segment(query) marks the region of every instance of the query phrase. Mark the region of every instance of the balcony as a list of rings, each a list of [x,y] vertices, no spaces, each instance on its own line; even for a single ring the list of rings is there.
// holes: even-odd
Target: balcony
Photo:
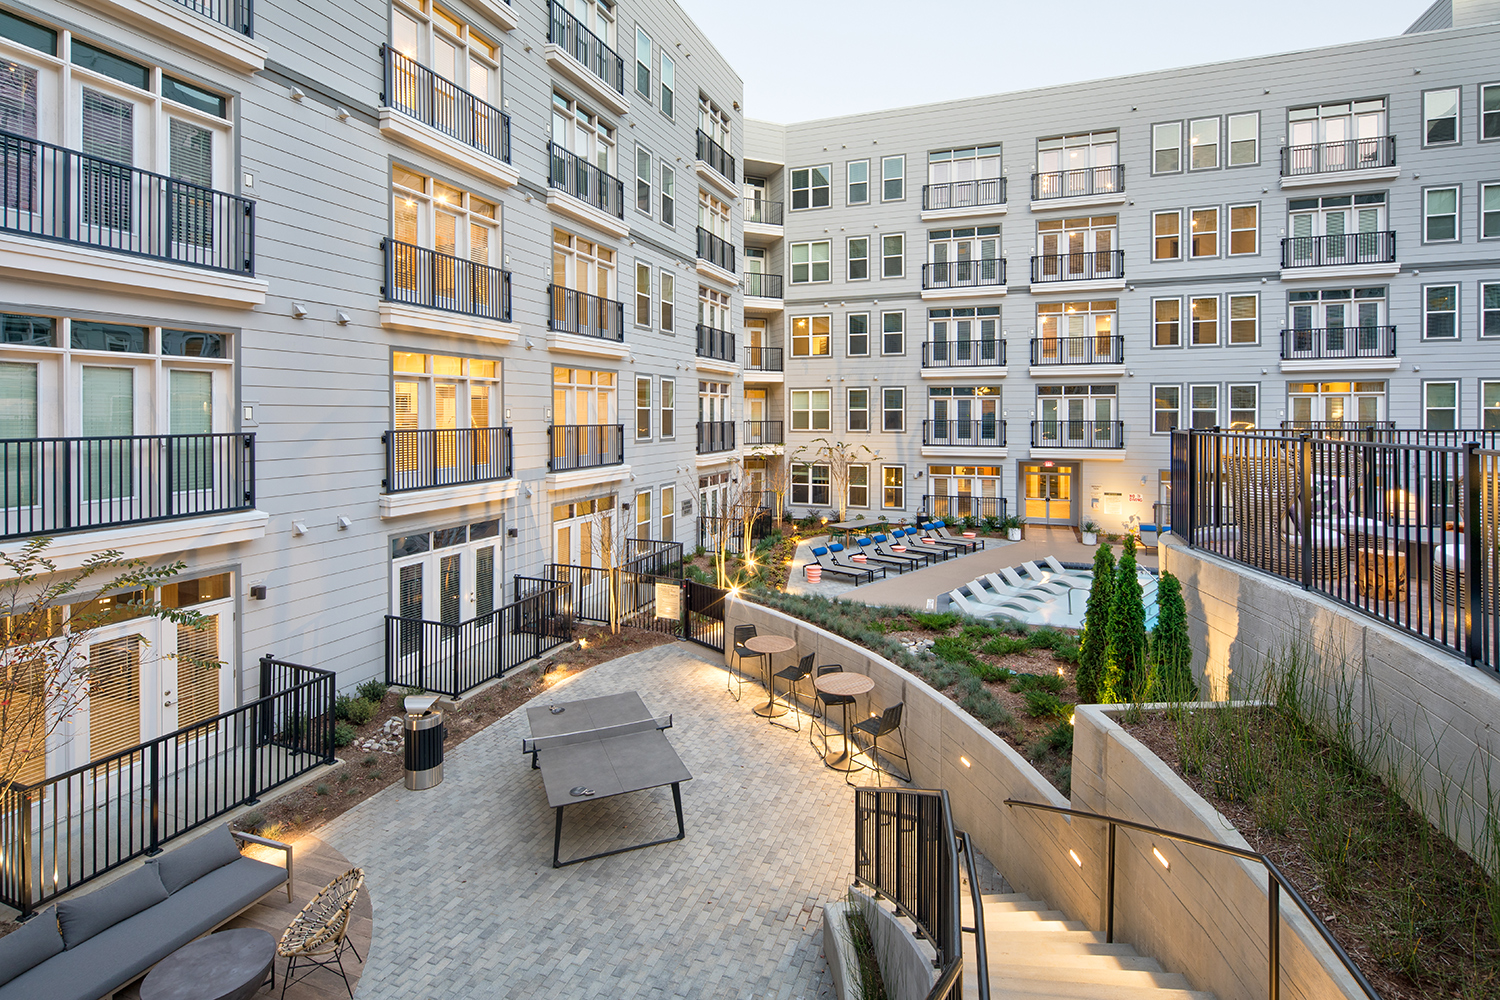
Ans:
[[[625,98],[623,59],[601,39],[583,25],[557,0],[550,0],[547,44],[544,48],[544,57],[552,68],[579,86],[617,115],[626,114],[629,106]]]
[[[696,324],[697,340],[696,353],[699,368],[729,374],[733,373],[737,364],[736,345],[736,337],[732,332],[724,331],[702,324]]]
[[[740,192],[736,182],[736,159],[714,140],[700,129],[696,132],[697,150],[696,170],[700,178],[715,186],[722,193],[731,199],[740,197]]]
[[[924,185],[922,191],[922,221],[939,221],[945,219],[1005,215],[1007,210],[1007,183],[1004,177]]]
[[[730,284],[736,284],[736,252],[734,246],[700,226],[697,230],[697,253],[699,273]],[[704,264],[710,265],[711,269],[705,269]]]
[[[1344,370],[1355,371],[1394,370],[1401,364],[1397,355],[1396,326],[1378,326],[1286,329],[1281,330],[1281,371]]]
[[[762,420],[758,421],[746,420],[744,424],[744,443],[745,447],[762,446],[780,446],[784,444],[784,421]]]
[[[570,338],[564,341],[555,336],[549,337],[549,347],[558,350],[608,357],[624,357],[626,350],[623,344],[623,303],[556,285],[548,285],[550,303],[549,332]]]
[[[1124,336],[1120,335],[1096,335],[1081,337],[1045,337],[1031,339],[1030,374],[1054,375],[1107,375],[1124,374],[1123,349]]]
[[[622,238],[629,234],[629,226],[624,221],[624,190],[622,181],[555,143],[549,143],[549,187],[547,201],[549,208],[599,229],[617,238]]]
[[[451,429],[393,430],[382,433],[385,456],[384,494],[381,498],[381,515],[387,517],[423,512],[474,502],[494,500],[513,495],[517,487],[513,482],[508,490],[496,490],[494,485],[513,479],[512,435],[510,426]]]
[[[1396,261],[1396,233],[1392,231],[1375,231],[1316,236],[1282,238],[1281,244],[1281,280],[1326,280],[1342,278],[1389,277],[1399,272],[1400,266]]]
[[[1280,160],[1280,186],[1284,188],[1390,179],[1400,176],[1396,163],[1396,136],[1380,136],[1282,148]]]
[[[1124,250],[1115,250],[1043,255],[1031,257],[1031,286],[1056,284],[1064,286],[1066,291],[1119,291],[1124,289]]]
[[[254,278],[254,202],[242,197],[10,133],[0,132],[0,169],[4,170],[5,208],[0,217],[0,270],[28,279],[62,283],[80,291],[90,288],[151,294],[245,307],[264,303],[267,285]]]
[[[747,346],[744,364],[744,378],[746,383],[781,383],[784,379],[783,348],[775,347]]]
[[[380,318],[383,326],[416,332],[442,332],[506,343],[516,340],[520,330],[512,324],[511,273],[502,269],[388,238],[381,245],[386,260]]]
[[[390,46],[382,46],[384,81],[379,126],[383,134],[506,187],[519,182],[519,172],[511,165],[510,116]]]
[[[922,345],[922,378],[954,377],[969,378],[980,376],[1005,377],[1007,361],[1005,341],[1000,339],[962,339],[952,340],[924,341]]]
[[[1124,164],[1110,165],[1032,174],[1031,211],[1115,205],[1125,202]]]
[[[735,421],[699,421],[697,425],[697,454],[701,455],[714,454],[732,451],[736,448]]]
[[[140,27],[151,29],[153,37],[177,44],[213,61],[245,74],[257,73],[265,68],[267,48],[254,40],[254,14],[252,0],[94,0],[94,5],[105,13]]]
[[[939,495],[928,494],[923,496],[923,510],[934,518],[992,517],[1003,518],[1007,516],[1007,500],[1003,497],[976,496],[971,494]]]
[[[745,299],[744,308],[747,316],[771,316],[781,313],[784,308],[783,275],[757,272],[747,272],[742,277]]]
[[[1057,451],[1064,452],[1081,450],[1092,451],[1124,451],[1123,422],[1118,420],[1035,420],[1031,422],[1031,457],[1048,457],[1047,453]],[[1057,457],[1071,457],[1065,454]]]
[[[743,216],[745,243],[754,246],[766,246],[784,237],[784,202],[755,198],[747,196],[740,202]]]
[[[1005,421],[992,418],[975,420],[929,419],[923,421],[923,437],[924,457],[928,454],[928,449],[1004,449],[1006,445]]]
[[[624,424],[578,425],[553,425],[548,427],[549,449],[548,471],[555,473],[623,465]]]
[[[922,270],[922,298],[926,300],[963,298],[993,298],[1006,294],[1006,264],[1004,259],[984,258],[983,259],[923,264]]]

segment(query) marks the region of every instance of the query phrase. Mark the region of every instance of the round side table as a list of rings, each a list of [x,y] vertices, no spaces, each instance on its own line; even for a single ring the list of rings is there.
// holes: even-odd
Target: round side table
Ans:
[[[269,976],[274,988],[274,963],[276,955],[276,941],[267,931],[251,928],[236,928],[222,931],[194,940],[159,962],[146,977],[140,988],[141,1000],[246,1000],[260,989]]]

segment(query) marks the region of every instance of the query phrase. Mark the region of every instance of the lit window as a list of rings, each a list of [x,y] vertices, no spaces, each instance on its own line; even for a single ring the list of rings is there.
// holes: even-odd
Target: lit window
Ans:
[[[814,316],[810,317],[797,317],[792,320],[792,357],[828,356],[830,352],[830,316]]]
[[[1181,255],[1180,239],[1181,235],[1181,212],[1177,210],[1153,213],[1153,229],[1154,235],[1153,260],[1178,260]]]
[[[1193,209],[1190,214],[1191,222],[1191,257],[1196,258],[1218,257],[1219,208]]]
[[[1190,299],[1191,331],[1191,345],[1196,346],[1211,346],[1218,343],[1218,297],[1198,297]]]
[[[1258,228],[1259,206],[1253,205],[1229,206],[1229,255],[1249,255],[1258,253]]]
[[[1178,428],[1180,420],[1180,410],[1181,388],[1175,385],[1159,385],[1153,387],[1153,433],[1168,433]]]
[[[1211,169],[1219,167],[1219,118],[1209,118],[1190,121],[1189,132],[1191,151],[1190,168],[1194,170]]]
[[[1159,347],[1177,347],[1181,345],[1181,300],[1177,298],[1155,299],[1153,303],[1154,323],[1154,346]]]
[[[1191,426],[1195,429],[1208,429],[1218,425],[1218,385],[1192,385],[1189,389]]]
[[[1255,384],[1232,384],[1228,386],[1229,406],[1229,427],[1236,429],[1251,429],[1258,425],[1258,398],[1259,386]]]
[[[1233,294],[1228,297],[1229,317],[1229,344],[1254,344],[1258,342],[1258,296],[1254,294]]]
[[[905,505],[904,496],[904,466],[883,466],[883,507],[887,509],[904,509]]]

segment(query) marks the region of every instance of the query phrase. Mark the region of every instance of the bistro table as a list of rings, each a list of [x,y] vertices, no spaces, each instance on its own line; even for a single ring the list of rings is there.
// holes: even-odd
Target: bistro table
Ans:
[[[763,654],[765,685],[768,695],[768,701],[763,705],[755,706],[754,713],[762,717],[773,718],[785,714],[788,708],[775,702],[772,678],[774,655],[795,649],[797,644],[792,638],[774,635],[757,635],[745,641],[743,646],[753,652]]]
[[[843,703],[843,725],[841,733],[842,745],[838,752],[829,751],[824,760],[830,767],[848,772],[864,766],[854,764],[851,749],[852,742],[849,736],[849,706],[854,696],[867,693],[874,688],[874,680],[870,676],[844,671],[835,671],[817,676],[814,680],[814,687],[822,693],[839,696],[848,696],[851,700]],[[825,730],[827,721],[825,716],[824,722]]]
[[[259,990],[269,976],[274,989],[274,962],[276,955],[276,940],[267,931],[251,928],[237,928],[221,931],[196,939],[165,958],[154,967],[141,984],[140,993],[142,1000],[245,1000]]]

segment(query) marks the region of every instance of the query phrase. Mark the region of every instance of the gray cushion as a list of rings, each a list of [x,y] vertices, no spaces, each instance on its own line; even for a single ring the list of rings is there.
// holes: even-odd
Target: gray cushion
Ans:
[[[81,896],[61,901],[57,907],[59,923],[66,948],[71,949],[102,931],[166,899],[168,895],[154,866],[143,867],[102,888]]]
[[[33,916],[16,930],[0,939],[0,985],[7,982],[64,950],[64,941],[58,928],[56,909],[50,908]]]
[[[238,844],[226,824],[183,845],[169,850],[148,862],[156,866],[162,883],[168,893],[172,894],[211,871],[232,863],[241,857]]]

